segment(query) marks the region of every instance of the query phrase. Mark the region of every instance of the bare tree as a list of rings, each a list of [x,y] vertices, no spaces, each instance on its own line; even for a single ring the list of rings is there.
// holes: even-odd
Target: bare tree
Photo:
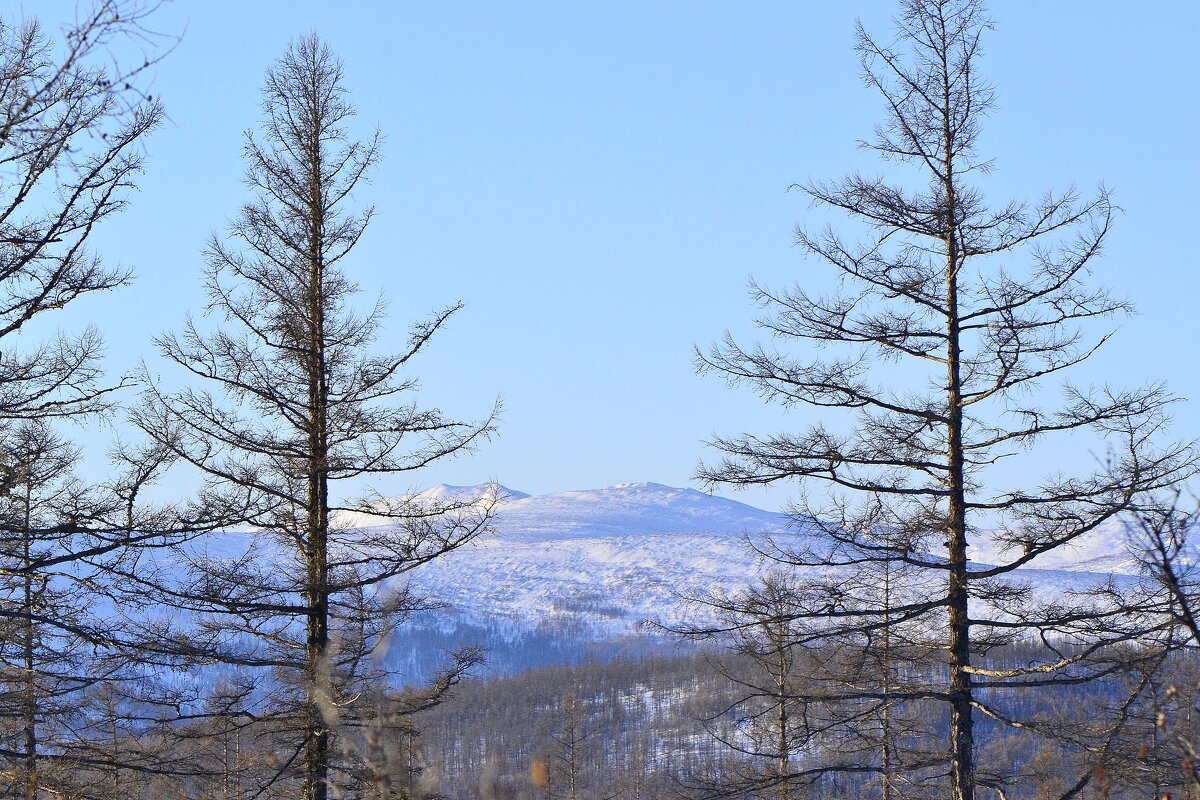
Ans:
[[[1176,491],[1156,502],[1142,503],[1129,517],[1127,529],[1131,551],[1144,573],[1164,590],[1171,616],[1194,645],[1200,646],[1200,568],[1196,561],[1194,532],[1200,519],[1200,511],[1184,508],[1181,503],[1181,493]]]
[[[704,610],[716,609],[721,620],[722,643],[727,645],[729,656],[713,654],[708,657],[715,671],[738,689],[735,704],[704,724],[707,733],[734,754],[733,765],[718,775],[705,777],[696,788],[703,794],[722,796],[753,789],[779,799],[793,796],[792,757],[814,743],[809,687],[796,685],[798,678],[812,676],[811,665],[799,666],[796,661],[807,657],[802,648],[795,647],[796,635],[793,613],[798,599],[787,574],[778,570],[765,576],[762,581],[737,593],[715,593],[699,602]],[[696,638],[704,638],[713,629],[701,627],[689,632]]]
[[[1196,653],[1200,647],[1200,562],[1197,558],[1196,530],[1200,520],[1200,509],[1184,507],[1181,491],[1176,490],[1141,505],[1129,518],[1127,526],[1128,543],[1145,576],[1159,589],[1163,613],[1170,622],[1178,653],[1172,658],[1164,657],[1158,664],[1159,670],[1148,674],[1148,681],[1158,679],[1152,706],[1153,748],[1141,748],[1138,761],[1149,769],[1179,768],[1184,783],[1194,795],[1200,795],[1200,735],[1195,718],[1200,709],[1200,676],[1197,669]]]
[[[7,573],[3,585],[7,624],[0,645],[4,692],[0,718],[11,724],[12,743],[5,742],[4,753],[9,760],[21,762],[19,781],[24,798],[36,799],[43,776],[41,750],[60,748],[62,728],[47,735],[46,727],[56,728],[75,716],[85,689],[104,668],[88,657],[88,641],[103,638],[86,617],[86,610],[91,604],[86,580],[62,580],[84,576],[55,574],[55,569],[38,569],[38,562],[54,557],[59,536],[45,534],[60,522],[59,512],[75,504],[82,488],[71,475],[76,455],[68,444],[50,432],[46,423],[31,423],[9,431],[4,462],[11,466],[10,490],[0,511],[0,547]]]
[[[581,777],[583,772],[587,742],[593,732],[589,726],[589,706],[574,693],[568,693],[562,697],[556,708],[548,743],[546,796],[555,800],[578,800],[585,795]]]
[[[140,87],[139,76],[161,57],[164,40],[144,26],[155,5],[123,0],[102,0],[84,8],[56,37],[35,20],[0,19],[0,441],[0,659],[3,663],[4,772],[14,792],[28,798],[39,797],[47,765],[67,765],[50,771],[46,786],[70,786],[70,768],[91,758],[75,733],[87,691],[105,679],[129,679],[113,657],[117,630],[99,614],[107,588],[103,566],[129,558],[132,546],[158,539],[163,517],[156,515],[153,537],[145,533],[146,512],[137,501],[138,492],[155,477],[162,462],[152,450],[138,451],[134,470],[114,463],[112,481],[87,486],[72,475],[76,449],[51,427],[55,420],[91,421],[109,410],[111,393],[126,382],[105,383],[100,369],[101,337],[91,326],[76,334],[61,332],[38,341],[54,314],[81,296],[113,290],[128,281],[129,270],[108,266],[90,250],[91,235],[107,217],[121,210],[142,166],[144,139],[162,120],[162,107]]]
[[[903,0],[893,43],[881,42],[859,26],[857,44],[865,83],[883,98],[887,116],[865,147],[920,175],[914,188],[861,174],[800,186],[817,204],[845,214],[867,233],[857,245],[833,231],[797,230],[797,245],[837,274],[840,288],[821,296],[798,285],[778,292],[754,285],[753,297],[764,311],[759,323],[776,345],[745,348],[730,337],[697,358],[701,371],[717,373],[786,407],[809,407],[828,417],[800,433],[720,437],[714,442],[725,458],[700,469],[703,481],[737,487],[791,480],[826,490],[805,495],[794,508],[797,525],[814,535],[811,546],[777,548],[775,558],[802,569],[811,593],[824,597],[792,611],[810,632],[799,641],[856,641],[864,648],[884,630],[926,629],[942,658],[908,667],[921,684],[857,693],[892,707],[929,702],[945,712],[945,755],[910,766],[908,777],[955,800],[972,800],[980,786],[1002,793],[1009,779],[1004,764],[980,768],[976,745],[977,713],[1013,733],[1054,733],[1016,716],[1010,699],[1017,690],[1075,683],[1122,670],[1116,647],[1143,634],[1119,593],[1105,590],[1044,604],[1014,572],[1116,519],[1140,495],[1174,483],[1192,470],[1188,447],[1154,445],[1171,398],[1160,385],[1134,389],[1062,387],[1063,402],[1052,408],[1047,384],[1088,359],[1110,337],[1107,331],[1088,334],[1089,324],[1126,313],[1129,304],[1086,282],[1112,223],[1113,207],[1107,190],[1083,200],[1074,191],[991,207],[976,183],[993,165],[975,150],[982,122],[993,104],[993,89],[978,73],[981,38],[991,24],[978,0]],[[1005,486],[993,466],[1055,441],[1077,441],[1087,436],[1109,448],[1109,456],[1089,475],[1052,474],[1026,485]],[[876,585],[847,576],[888,561],[910,572],[906,587],[883,603]],[[999,664],[988,655],[995,648],[1031,640],[1044,642],[1044,650],[1024,663]],[[968,548],[989,541],[999,546],[998,564],[975,564]],[[820,349],[821,355],[787,353],[790,344]],[[860,764],[829,768],[882,770],[881,764]],[[841,719],[843,732],[857,724],[852,712]]]
[[[334,738],[359,723],[360,700],[389,675],[382,657],[392,624],[421,603],[394,585],[394,578],[467,543],[486,530],[496,498],[415,497],[389,502],[344,502],[330,489],[340,483],[379,475],[412,473],[435,461],[467,451],[492,433],[495,411],[476,424],[451,421],[436,409],[417,406],[409,363],[462,305],[457,303],[414,326],[402,353],[378,356],[371,347],[380,330],[383,302],[361,312],[353,304],[357,288],[341,265],[366,230],[372,210],[348,211],[351,197],[379,158],[380,134],[356,141],[348,127],[354,112],[346,97],[341,64],[315,34],[297,40],[265,76],[261,133],[246,134],[246,181],[254,193],[223,239],[214,237],[206,249],[208,310],[220,324],[206,331],[190,320],[181,333],[157,340],[162,354],[204,385],[171,392],[152,383],[134,420],[143,431],[205,477],[199,505],[249,526],[245,549],[218,552],[201,545],[178,553],[190,578],[157,596],[195,614],[196,626],[173,637],[175,654],[187,663],[213,661],[273,672],[274,694],[259,708],[288,739],[273,781],[299,776],[305,800],[325,800],[347,754],[335,747]],[[354,530],[338,522],[339,512],[366,509],[388,523]],[[460,655],[459,666],[473,661],[473,652]]]
[[[98,734],[118,726],[129,735],[151,727],[160,713],[148,709],[156,703],[177,703],[179,692],[161,691],[153,675],[140,667],[116,602],[119,576],[133,569],[146,550],[178,542],[180,529],[191,525],[174,519],[170,508],[147,506],[137,498],[169,460],[159,448],[117,451],[134,464],[119,472],[121,457],[111,463],[116,476],[105,483],[89,484],[75,476],[77,449],[55,432],[48,421],[33,421],[10,427],[0,455],[11,468],[9,491],[0,498],[0,762],[22,797],[36,798],[47,792],[90,798],[85,775],[96,769],[145,769],[161,755],[142,748],[111,749]],[[125,699],[119,713],[105,713],[105,730],[97,731],[97,696]]]
[[[15,341],[33,319],[65,306],[80,296],[114,289],[128,280],[128,270],[109,267],[87,249],[90,236],[100,222],[125,206],[125,193],[142,167],[142,139],[162,120],[162,107],[141,95],[132,81],[151,56],[131,69],[99,62],[118,38],[140,35],[146,10],[137,3],[100,2],[57,42],[34,20],[19,24],[0,18],[0,207],[0,342],[6,342],[0,362],[0,426],[28,419],[73,416],[103,410],[112,387],[101,386],[98,359],[102,341],[92,327],[76,335],[61,334],[22,352]]]
[[[884,800],[907,797],[904,776],[929,763],[928,703],[898,703],[895,698],[916,688],[911,666],[928,660],[932,647],[919,630],[887,622],[863,636],[826,629],[813,622],[830,609],[830,588],[776,566],[747,587],[736,591],[716,591],[694,600],[701,621],[674,630],[692,639],[721,645],[726,652],[707,656],[712,666],[734,689],[733,703],[704,721],[706,730],[733,756],[715,774],[703,777],[692,786],[698,797],[740,797],[743,793],[779,798],[820,796],[829,786],[816,791],[810,786],[822,776],[840,772],[857,778],[864,793],[872,784]],[[841,592],[880,592],[879,606],[890,607],[892,587],[900,583],[898,571],[883,562],[841,579]]]

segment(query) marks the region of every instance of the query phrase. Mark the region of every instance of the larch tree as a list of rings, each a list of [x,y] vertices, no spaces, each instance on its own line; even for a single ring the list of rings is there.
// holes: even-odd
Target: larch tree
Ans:
[[[105,0],[78,8],[77,18],[55,36],[36,19],[0,18],[0,638],[3,691],[0,702],[4,731],[0,754],[8,791],[30,799],[73,786],[72,770],[95,756],[75,734],[89,689],[115,675],[120,638],[112,619],[100,615],[108,582],[105,567],[129,558],[134,546],[161,540],[162,515],[155,514],[150,534],[137,495],[162,466],[151,449],[137,452],[137,464],[115,465],[111,481],[87,484],[72,476],[76,448],[54,429],[57,422],[92,422],[110,410],[112,393],[127,381],[106,382],[101,369],[102,339],[96,328],[46,335],[56,313],[84,296],[110,292],[128,282],[129,270],[107,265],[92,249],[93,233],[123,207],[142,167],[146,137],[162,120],[162,107],[141,89],[138,76],[158,60],[156,36],[144,26],[154,4]],[[130,45],[144,51],[130,61]]]
[[[22,796],[35,799],[45,778],[42,751],[62,748],[61,734],[84,701],[84,691],[103,670],[89,655],[89,641],[102,640],[85,616],[92,597],[85,581],[69,580],[52,568],[38,568],[39,562],[53,557],[62,533],[52,532],[63,519],[62,511],[75,505],[82,488],[71,474],[77,454],[44,423],[33,422],[9,431],[3,454],[10,469],[10,489],[0,507],[0,549],[6,569],[5,598],[12,619],[0,641],[0,717],[5,723],[3,752],[7,760],[21,764],[13,784],[20,787]],[[48,734],[47,727],[58,729]]]
[[[724,457],[702,467],[699,477],[708,484],[739,487],[795,480],[805,488],[793,516],[811,543],[777,548],[775,558],[800,570],[806,601],[788,613],[806,632],[795,645],[831,642],[878,648],[882,631],[927,632],[921,652],[937,656],[904,665],[905,685],[844,688],[840,718],[826,732],[849,735],[865,719],[918,707],[936,710],[929,730],[943,739],[943,748],[888,767],[894,777],[953,800],[973,800],[981,786],[1000,793],[1012,785],[1015,764],[980,764],[977,716],[1013,735],[1054,736],[1053,726],[1020,719],[1014,698],[1021,689],[1044,691],[1119,672],[1145,627],[1117,593],[1104,590],[1041,603],[1017,571],[1111,523],[1143,494],[1175,483],[1192,470],[1188,446],[1157,443],[1171,396],[1159,385],[1131,389],[1064,385],[1057,400],[1052,385],[1092,356],[1109,337],[1104,321],[1127,312],[1128,304],[1087,280],[1112,225],[1114,209],[1107,190],[1083,199],[1073,190],[1029,202],[988,205],[978,183],[993,164],[976,150],[983,121],[993,105],[993,89],[978,72],[981,39],[991,25],[979,0],[902,0],[894,42],[882,42],[859,26],[857,43],[865,84],[882,96],[886,117],[865,146],[896,167],[895,178],[858,175],[800,186],[818,205],[845,215],[863,234],[857,243],[831,229],[816,234],[798,226],[796,244],[837,276],[837,287],[824,294],[798,284],[780,291],[752,286],[772,346],[745,347],[730,336],[697,356],[700,371],[715,373],[787,408],[813,408],[821,418],[801,433],[719,436],[713,442]],[[1023,485],[996,466],[1025,457],[1024,470],[1049,447],[1085,447],[1101,442],[1108,454],[1094,470],[1073,476],[1054,472]],[[905,578],[883,594],[877,580],[855,580],[885,563],[903,568]],[[885,770],[874,761],[833,764],[802,776],[808,782],[823,774]],[[1003,664],[1001,647],[1042,642],[1036,655]],[[980,543],[997,553],[993,564],[974,563],[968,553]],[[1096,773],[1088,768],[1072,791],[1077,793]],[[1092,755],[1077,737],[1069,746]]]
[[[583,779],[583,769],[589,746],[588,741],[594,731],[590,729],[589,718],[591,711],[588,704],[575,693],[566,693],[553,709],[552,728],[548,735],[547,754],[543,762],[546,770],[546,797],[552,800],[576,800],[588,796]]]
[[[417,404],[410,362],[462,305],[456,303],[413,326],[402,353],[381,355],[372,347],[381,332],[382,302],[363,310],[354,305],[357,288],[343,264],[370,223],[372,209],[352,210],[351,200],[379,159],[380,135],[355,140],[341,63],[315,34],[298,39],[268,71],[263,87],[261,130],[245,135],[246,182],[253,194],[222,239],[214,236],[206,249],[208,313],[218,323],[208,330],[189,320],[182,332],[158,339],[161,352],[200,384],[175,391],[152,381],[134,420],[144,432],[205,478],[199,505],[245,525],[245,547],[234,552],[197,546],[178,552],[187,579],[156,593],[160,600],[190,611],[194,626],[168,632],[158,645],[188,664],[219,663],[272,673],[270,698],[254,710],[283,749],[268,782],[299,780],[304,800],[323,800],[347,781],[386,781],[387,776],[362,778],[362,754],[351,753],[357,730],[382,718],[363,707],[389,674],[383,659],[393,623],[420,604],[392,580],[474,539],[487,529],[495,498],[416,497],[366,503],[341,499],[333,487],[357,479],[413,473],[432,463],[467,451],[494,432],[495,409],[478,422],[464,423]],[[442,694],[479,658],[476,650],[461,652],[430,690]],[[354,530],[338,514],[363,509],[388,523]]]
[[[892,625],[885,612],[883,623],[873,630],[835,630],[815,622],[831,610],[831,596],[837,591],[846,596],[871,594],[885,610],[896,600],[892,587],[904,584],[903,571],[886,562],[862,566],[852,574],[839,574],[836,588],[780,566],[780,552],[766,550],[766,563],[773,566],[748,586],[735,590],[717,589],[691,600],[697,619],[672,631],[698,642],[721,647],[729,655],[709,654],[710,666],[733,688],[733,702],[705,721],[706,732],[731,756],[717,771],[691,780],[694,796],[704,798],[754,796],[790,798],[830,796],[831,785],[815,786],[824,777],[839,773],[858,781],[858,788],[873,784],[882,800],[908,797],[906,776],[939,759],[930,755],[929,707],[912,699],[902,704],[893,699],[919,688],[908,674],[915,663],[927,663],[932,646],[917,626]]]
[[[702,720],[707,735],[729,751],[733,758],[714,774],[701,776],[694,788],[699,795],[733,795],[743,791],[756,791],[768,797],[784,798],[793,796],[793,757],[814,745],[813,717],[796,679],[811,677],[812,669],[797,663],[809,654],[794,646],[797,632],[791,614],[798,600],[788,575],[779,569],[739,592],[718,592],[698,600],[703,611],[716,610],[721,623],[716,627],[730,655],[712,654],[707,657],[716,673],[735,687],[736,701],[711,720]],[[691,632],[697,639],[712,631],[701,626]]]
[[[132,732],[145,729],[155,714],[146,710],[158,702],[173,702],[178,695],[159,686],[153,674],[141,669],[132,647],[129,629],[115,603],[122,579],[149,549],[166,548],[191,530],[191,521],[180,522],[169,508],[146,503],[139,498],[170,462],[169,454],[157,446],[117,449],[110,464],[114,476],[99,484],[78,477],[79,450],[46,420],[31,420],[8,428],[0,456],[9,467],[9,488],[0,498],[0,597],[3,603],[3,623],[0,627],[0,762],[12,765],[4,771],[23,797],[79,793],[93,770],[119,769],[123,765],[148,774],[158,772],[162,754],[131,746],[115,753],[95,735],[98,722]],[[119,713],[98,715],[100,695],[124,699]]]
[[[107,266],[87,248],[97,226],[126,205],[126,196],[142,166],[144,137],[159,124],[163,111],[157,103],[141,96],[130,81],[141,68],[124,71],[97,62],[118,37],[139,32],[146,11],[131,3],[101,2],[68,31],[62,44],[46,34],[37,20],[20,23],[0,19],[0,209],[0,392],[0,425],[17,424],[25,420],[76,417],[104,410],[112,387],[101,383],[99,333],[91,327],[76,335],[63,333],[35,345],[17,339],[35,321],[83,296],[113,290],[129,280],[128,270]]]
[[[1163,656],[1148,677],[1156,682],[1148,715],[1153,731],[1151,748],[1142,742],[1128,760],[1142,770],[1181,775],[1183,784],[1193,795],[1200,792],[1200,725],[1197,714],[1200,709],[1200,678],[1196,655],[1200,647],[1200,561],[1198,557],[1197,532],[1200,528],[1200,509],[1185,506],[1181,491],[1177,489],[1144,504],[1127,518],[1127,534],[1129,546],[1145,577],[1157,588],[1162,614],[1167,618],[1174,648],[1162,647]]]

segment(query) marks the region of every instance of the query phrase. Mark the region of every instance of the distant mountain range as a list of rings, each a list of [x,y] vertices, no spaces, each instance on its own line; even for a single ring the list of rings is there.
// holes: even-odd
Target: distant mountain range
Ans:
[[[413,578],[415,587],[472,621],[503,620],[521,628],[571,620],[600,636],[632,634],[643,620],[669,621],[678,619],[677,607],[680,594],[704,589],[716,582],[729,586],[745,582],[754,573],[754,560],[745,546],[745,536],[786,535],[788,528],[785,516],[693,490],[647,483],[618,485],[604,489],[531,496],[509,490],[496,519],[495,534],[429,565]],[[445,487],[441,490],[470,495],[480,487]]]
[[[413,589],[446,605],[444,610],[415,618],[393,642],[392,659],[419,673],[430,667],[429,656],[454,645],[478,641],[490,647],[495,668],[505,672],[557,661],[575,661],[590,653],[601,655],[614,650],[664,646],[644,622],[678,623],[687,612],[681,598],[699,595],[715,587],[735,588],[749,583],[758,573],[761,564],[746,543],[769,536],[781,544],[799,541],[806,534],[791,527],[788,517],[725,498],[654,483],[639,483],[537,496],[499,487],[503,496],[492,535],[423,567],[411,577]],[[1078,544],[1038,560],[1019,574],[1043,592],[1057,592],[1135,571],[1116,526],[1091,534]],[[498,488],[439,486],[427,491],[436,496],[479,497]],[[971,554],[976,561],[994,563],[1001,554],[983,549]],[[350,522],[367,526],[378,521],[362,516]]]

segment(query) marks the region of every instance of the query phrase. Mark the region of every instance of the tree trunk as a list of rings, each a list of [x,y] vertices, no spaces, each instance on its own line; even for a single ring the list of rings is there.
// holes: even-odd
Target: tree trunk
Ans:
[[[958,272],[960,256],[956,227],[956,198],[953,167],[953,142],[949,118],[950,110],[949,79],[946,75],[944,97],[946,253],[947,376],[947,435],[948,497],[946,543],[949,569],[947,606],[949,659],[951,800],[974,800],[974,786],[972,698],[970,667],[970,635],[968,610],[966,512],[961,368],[960,325],[958,305]]]
[[[308,602],[309,606],[307,642],[309,736],[306,754],[305,800],[327,800],[330,740],[329,716],[334,712],[328,646],[329,604],[328,547],[328,468],[327,413],[328,393],[326,383],[324,312],[323,213],[320,140],[321,129],[310,130],[309,177],[309,255],[308,318],[309,336],[307,360],[309,404],[307,520],[309,546],[308,559]],[[313,119],[320,119],[319,99],[313,96],[310,100]]]
[[[24,721],[25,799],[37,800],[39,779],[37,760],[37,705],[34,656],[35,648],[34,625],[32,621],[33,585],[33,576],[25,575],[25,608],[26,616],[23,627],[23,664],[25,677],[23,715]],[[26,542],[26,550],[28,556],[28,542]]]
[[[39,779],[37,759],[37,702],[36,681],[34,607],[34,577],[31,570],[31,522],[32,488],[27,480],[24,512],[23,551],[25,572],[24,581],[24,607],[25,617],[23,621],[23,665],[25,674],[23,719],[24,725],[25,800],[36,800],[39,787]]]
[[[881,713],[881,800],[893,800],[892,776],[892,768],[891,699],[892,686],[891,681],[891,617],[890,610],[892,601],[891,584],[891,562],[890,558],[883,563],[884,615],[884,625],[881,631],[882,641],[882,662],[884,703]],[[892,544],[889,536],[888,547]]]

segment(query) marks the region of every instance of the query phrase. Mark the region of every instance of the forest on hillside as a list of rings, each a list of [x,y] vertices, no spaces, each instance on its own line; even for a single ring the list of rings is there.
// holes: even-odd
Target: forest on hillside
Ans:
[[[751,288],[760,341],[729,333],[692,353],[697,372],[753,393],[779,412],[783,430],[736,432],[742,421],[722,418],[695,479],[713,491],[783,484],[796,490],[787,517],[804,538],[747,537],[759,568],[739,585],[679,598],[693,613],[652,628],[643,644],[598,642],[587,659],[551,624],[491,674],[482,641],[439,651],[440,600],[412,590],[414,574],[490,536],[506,499],[498,484],[476,495],[424,491],[387,498],[373,486],[484,449],[502,427],[500,401],[482,389],[464,420],[418,390],[421,363],[465,305],[457,299],[399,327],[356,277],[357,249],[375,214],[367,189],[389,143],[358,117],[341,59],[317,31],[294,39],[262,77],[260,114],[242,140],[241,208],[200,249],[205,293],[192,314],[146,345],[158,360],[128,375],[106,375],[102,332],[72,313],[130,283],[119,253],[97,252],[95,235],[134,200],[155,131],[169,120],[150,77],[171,62],[171,39],[154,32],[155,2],[96,0],[61,29],[0,11],[0,787],[0,796],[31,800],[520,798],[823,798],[934,799],[1200,798],[1200,582],[1193,487],[1200,451],[1168,427],[1176,398],[1166,385],[1071,382],[1134,309],[1094,277],[1118,212],[1109,189],[1066,189],[1008,201],[984,191],[996,166],[981,145],[1000,92],[981,68],[991,21],[980,0],[898,0],[891,33],[857,28],[855,49],[865,88],[880,102],[880,121],[862,142],[869,170],[793,187],[840,224],[794,230],[805,265],[833,278]],[[1138,573],[1039,585],[1030,577],[1046,559],[1109,530]],[[84,469],[79,433],[116,430],[101,478]],[[1065,449],[1101,453],[1079,472],[1059,463]],[[620,618],[599,590],[576,603]],[[548,652],[573,663],[528,669]]]

